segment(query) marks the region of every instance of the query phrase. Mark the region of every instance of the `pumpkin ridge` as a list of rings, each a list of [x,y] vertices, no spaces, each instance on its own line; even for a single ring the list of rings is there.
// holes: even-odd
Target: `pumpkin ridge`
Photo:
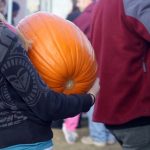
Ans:
[[[66,85],[68,83],[68,81],[70,81],[70,78],[72,78],[72,80],[74,80],[73,78],[75,77],[72,76],[74,75],[74,72],[72,71],[72,73],[69,73],[69,71],[68,68],[71,68],[69,66],[72,63],[68,64],[68,62],[66,60],[65,56],[63,55],[63,52],[62,52],[61,48],[58,43],[56,42],[57,40],[55,40],[57,38],[53,35],[53,38],[52,38],[55,43],[55,45],[57,45],[57,49],[59,51],[60,56],[63,58],[64,63],[66,67],[66,70],[67,70],[66,76],[69,76],[66,79],[64,84]],[[68,34],[70,34],[70,31],[68,31]],[[71,54],[71,50],[69,50],[70,52],[69,52]],[[69,48],[66,48],[66,49],[69,49]],[[74,60],[72,59],[72,60]],[[68,29],[69,30],[69,29]],[[49,31],[49,30],[48,31]],[[68,45],[67,45],[68,46]],[[73,58],[73,57],[72,57]],[[73,61],[72,61],[73,62]],[[73,63],[72,64],[73,64]]]
[[[66,69],[68,73],[65,74],[66,77],[63,78],[65,78],[64,81],[64,89],[70,89],[74,88],[75,81],[73,80],[75,79],[70,80],[69,78],[72,78],[72,75],[69,75],[69,71],[68,68],[69,68],[67,64],[68,64],[67,61],[64,60],[66,60],[63,54],[62,53],[61,47],[59,45],[56,41],[58,41],[55,39],[57,39],[55,35],[56,34],[51,33],[50,29],[48,28],[50,30],[47,30],[53,38],[52,39],[55,44],[56,47],[57,45],[57,50],[60,52],[58,54],[60,55],[66,67]],[[46,22],[45,24],[45,28],[47,26]],[[43,19],[43,24],[45,20],[46,19]],[[70,83],[72,83],[72,86],[70,86]]]
[[[52,39],[53,40],[55,46],[57,46],[57,48],[56,48],[59,52],[58,53],[62,59],[63,58],[63,61],[65,65],[65,69],[68,73],[64,76],[65,79],[66,77],[69,73],[67,68],[67,63],[66,63],[64,58],[62,54],[61,48],[57,42],[56,38],[57,39],[54,33],[50,31],[50,29],[48,28],[48,31],[53,38]],[[59,66],[59,62],[57,62],[57,60],[56,60],[56,63],[58,63]],[[46,26],[48,25],[45,23]],[[43,20],[43,22],[46,20]],[[54,19],[54,18],[53,18]],[[53,25],[52,25],[53,26]],[[53,28],[53,27],[52,27]]]
[[[42,60],[46,60],[44,61],[47,62],[48,65],[49,63],[52,69],[50,70],[53,70],[53,73],[54,71],[57,75],[57,70],[55,70],[55,66],[52,66],[48,59],[45,59],[43,55],[40,56],[44,59]],[[50,58],[52,59],[50,60],[54,62],[54,64],[58,64],[59,66],[59,62],[55,59]],[[44,21],[45,18],[40,22],[42,26],[42,23],[43,23],[44,27],[43,25],[43,28],[46,27]],[[36,35],[38,34],[35,30],[35,34],[36,36],[40,41],[41,43],[41,38],[38,36]],[[45,47],[46,50],[47,48],[45,46],[45,44],[43,44],[43,47]],[[52,35],[51,32],[50,35]],[[38,53],[38,51],[35,52]],[[64,75],[62,74],[61,74],[62,76]],[[41,17],[42,19],[42,16]],[[54,36],[53,35],[53,37],[54,37]],[[45,48],[43,48],[43,49],[44,49]],[[40,52],[39,51],[39,53],[40,53]],[[52,55],[51,54],[51,56],[52,56]],[[64,78],[65,78],[65,77],[64,76]],[[42,22],[42,21],[43,21],[43,22]]]
[[[76,52],[76,55],[77,57],[78,56],[77,58],[76,56],[76,61],[76,62],[79,64],[75,66],[75,72],[74,76],[76,79],[76,76],[80,75],[81,71],[82,71],[82,67],[83,61],[80,61],[84,59],[80,58],[79,57],[80,56],[81,57],[79,53],[80,53],[79,50],[80,49],[82,48],[78,46],[80,45],[76,43],[78,43],[76,38],[74,39],[75,41],[75,48],[78,49],[74,52]],[[77,36],[81,38],[78,34]],[[80,67],[80,68],[79,69],[79,67]]]

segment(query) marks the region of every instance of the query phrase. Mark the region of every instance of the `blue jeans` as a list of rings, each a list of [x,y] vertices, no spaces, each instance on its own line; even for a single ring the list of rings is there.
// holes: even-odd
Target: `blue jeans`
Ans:
[[[51,140],[43,142],[42,142],[30,144],[20,144],[12,146],[5,148],[0,149],[2,150],[53,150],[53,144]]]
[[[115,140],[114,136],[110,133],[108,129],[107,130],[103,123],[97,123],[92,121],[94,106],[92,107],[91,108],[88,113],[88,117],[89,131],[90,137],[94,140],[98,142],[100,141],[101,142],[113,141]]]

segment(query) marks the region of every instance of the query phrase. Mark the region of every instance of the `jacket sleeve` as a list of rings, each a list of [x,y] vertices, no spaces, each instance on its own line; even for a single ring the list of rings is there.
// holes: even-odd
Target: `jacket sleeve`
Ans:
[[[4,27],[0,27],[0,32],[2,33],[0,36],[0,51],[4,51],[1,56],[0,59],[0,70],[3,75],[8,81],[15,90],[16,92],[19,96],[21,100],[22,101],[26,103],[26,104],[35,115],[44,121],[49,121],[57,119],[61,119],[74,116],[82,112],[85,112],[89,110],[92,104],[92,100],[90,95],[86,94],[78,95],[63,95],[65,94],[55,92],[48,88],[47,86],[39,76],[34,67],[30,61],[24,48],[23,47],[21,42],[17,35],[9,30],[8,28]]]
[[[130,30],[134,31],[140,36],[147,41],[150,42],[150,1],[148,0],[123,0],[124,7],[126,18],[127,24],[130,29]]]

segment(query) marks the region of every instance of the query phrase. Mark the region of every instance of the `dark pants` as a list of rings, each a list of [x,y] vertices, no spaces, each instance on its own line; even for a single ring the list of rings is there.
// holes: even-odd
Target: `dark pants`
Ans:
[[[123,129],[109,129],[113,134],[121,145],[123,149],[124,150],[150,150],[150,125],[146,125],[144,126],[134,127]]]

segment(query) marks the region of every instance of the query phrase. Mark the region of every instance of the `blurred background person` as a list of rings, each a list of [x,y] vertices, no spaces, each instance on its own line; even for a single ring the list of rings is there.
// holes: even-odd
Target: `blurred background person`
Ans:
[[[6,0],[0,0],[0,13],[5,16],[6,4]]]
[[[76,24],[83,32],[88,38],[90,41],[89,37],[90,39],[90,26],[92,11],[94,8],[96,1],[94,0],[77,0],[77,5],[80,11],[82,12],[80,16],[79,16],[74,20],[74,24]]]
[[[72,0],[72,7],[71,12],[67,15],[66,19],[70,21],[74,21],[74,19],[76,19],[80,14],[81,13],[77,5],[77,0]]]
[[[17,2],[13,1],[12,6],[12,13],[11,24],[15,26],[16,25],[15,20],[15,19],[18,15],[20,10],[20,6]],[[7,20],[8,18],[7,19],[8,15],[6,12],[5,17]]]
[[[19,12],[20,8],[19,4],[18,3],[14,1],[13,3],[12,10],[12,25],[16,25],[15,20],[15,19],[17,16]]]
[[[98,123],[93,121],[93,113],[94,105],[89,111],[87,114],[88,116],[88,120],[89,134],[88,136],[82,137],[81,141],[83,144],[92,145],[98,146],[101,147],[106,146],[108,144],[114,144],[116,143],[116,139],[115,138],[105,126],[103,123]]]
[[[78,7],[81,12],[85,11],[86,8],[91,5],[92,1],[93,2],[97,0],[77,0],[76,6]]]

